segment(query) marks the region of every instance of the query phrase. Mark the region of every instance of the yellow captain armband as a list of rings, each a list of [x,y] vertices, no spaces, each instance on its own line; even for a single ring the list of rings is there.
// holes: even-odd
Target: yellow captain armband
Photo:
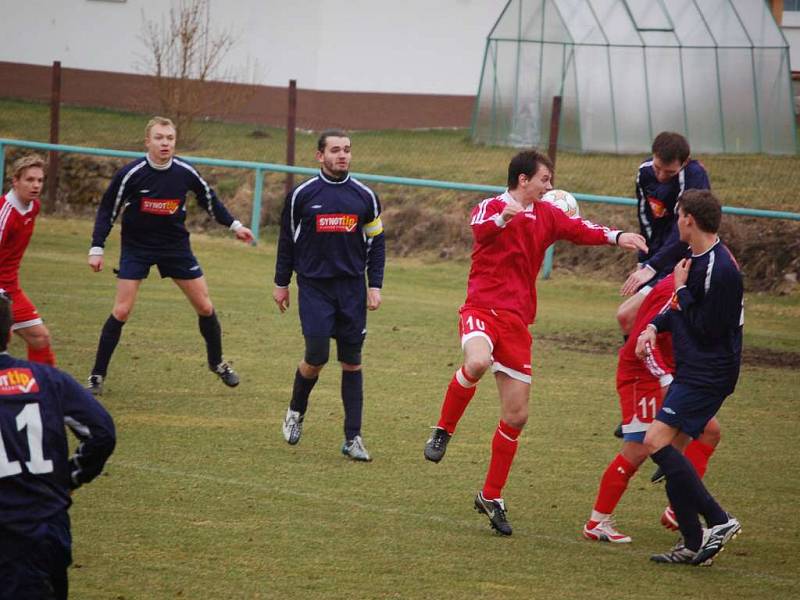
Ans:
[[[367,237],[371,238],[377,236],[383,232],[383,227],[382,222],[380,217],[377,217],[376,219],[364,225],[364,231]]]

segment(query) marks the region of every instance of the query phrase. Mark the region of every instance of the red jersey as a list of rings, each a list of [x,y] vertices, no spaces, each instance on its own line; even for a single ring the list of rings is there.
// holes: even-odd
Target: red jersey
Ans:
[[[0,288],[11,290],[18,287],[18,274],[21,261],[33,233],[35,221],[40,209],[40,201],[36,199],[25,207],[12,190],[7,194],[0,197]]]
[[[547,248],[560,238],[582,245],[615,244],[618,232],[577,217],[569,217],[560,209],[547,202],[534,202],[506,223],[499,217],[512,198],[507,190],[503,195],[481,201],[472,211],[471,224],[474,240],[465,307],[472,308],[508,310],[515,313],[527,324],[533,323],[536,312],[536,280]]]
[[[644,359],[639,359],[635,353],[638,338],[641,333],[655,316],[670,306],[674,293],[674,284],[672,274],[659,281],[645,298],[638,311],[628,339],[619,352],[617,375],[617,385],[634,380],[655,380],[663,387],[671,382],[675,366],[672,349],[672,337],[669,332],[659,333],[656,339],[656,345],[652,347]]]

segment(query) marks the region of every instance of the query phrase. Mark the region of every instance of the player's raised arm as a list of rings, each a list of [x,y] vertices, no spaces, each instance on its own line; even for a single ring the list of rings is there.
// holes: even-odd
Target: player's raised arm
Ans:
[[[472,210],[470,223],[474,238],[478,243],[485,244],[501,233],[509,222],[523,209],[520,203],[513,199],[508,193],[501,197],[483,200]]]

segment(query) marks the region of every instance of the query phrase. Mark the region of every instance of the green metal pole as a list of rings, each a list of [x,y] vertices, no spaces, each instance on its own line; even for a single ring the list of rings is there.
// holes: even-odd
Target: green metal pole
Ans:
[[[554,249],[554,245],[550,245],[546,251],[543,264],[542,278],[546,280],[550,278],[552,271],[553,267]]]
[[[262,168],[255,168],[255,178],[252,207],[251,228],[254,238],[254,245],[258,242],[261,216],[262,193],[263,189],[264,173]]]

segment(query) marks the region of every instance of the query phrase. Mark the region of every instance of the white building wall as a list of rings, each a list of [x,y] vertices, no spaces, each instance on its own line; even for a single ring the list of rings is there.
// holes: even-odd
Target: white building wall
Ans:
[[[785,11],[783,14],[781,28],[786,39],[790,47],[790,63],[793,71],[800,71],[800,11]]]
[[[476,93],[486,37],[507,0],[210,0],[213,28],[230,30],[238,41],[228,56],[224,69],[261,84],[283,86],[293,77],[301,88],[322,90],[472,95]],[[144,20],[167,19],[170,3],[165,0],[0,0],[0,12],[3,16],[0,61],[47,65],[59,59],[64,67],[141,74],[146,49],[141,39]]]

